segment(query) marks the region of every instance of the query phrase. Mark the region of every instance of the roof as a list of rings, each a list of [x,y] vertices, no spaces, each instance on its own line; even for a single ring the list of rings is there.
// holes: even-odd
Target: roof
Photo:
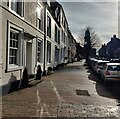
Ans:
[[[120,63],[107,63],[107,65],[120,65]]]
[[[98,60],[98,63],[106,62],[110,62],[109,61],[103,60]]]

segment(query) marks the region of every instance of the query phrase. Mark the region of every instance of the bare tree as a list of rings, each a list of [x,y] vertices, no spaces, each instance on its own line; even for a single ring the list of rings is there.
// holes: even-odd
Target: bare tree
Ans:
[[[79,37],[80,43],[83,47],[85,43],[85,38],[84,40],[85,35],[85,31],[88,30],[90,31],[90,39],[91,47],[94,48],[98,47],[101,43],[100,36],[99,38],[97,34],[94,29],[95,28],[93,28],[89,26],[88,26],[84,28],[83,28],[80,33]]]

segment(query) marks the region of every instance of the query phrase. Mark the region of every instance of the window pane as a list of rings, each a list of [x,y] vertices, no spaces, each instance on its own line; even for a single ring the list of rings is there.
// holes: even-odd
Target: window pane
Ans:
[[[17,0],[12,0],[11,5],[11,9],[15,11],[16,13],[17,11]]]
[[[17,34],[13,33],[13,39],[16,39],[16,35]]]
[[[51,44],[48,40],[47,45],[47,62],[49,62],[50,64],[51,60]]]
[[[17,2],[17,12],[21,17],[22,15],[22,2]]]
[[[18,40],[18,35],[20,34],[16,33],[16,40]]]
[[[57,28],[55,24],[55,40],[57,43]]]
[[[14,56],[17,57],[17,50],[14,50]]]
[[[41,47],[41,42],[38,42],[38,47]]]
[[[14,41],[10,40],[10,47],[13,47],[13,42]]]
[[[37,12],[38,18],[41,19],[41,14],[42,16],[41,11],[42,9],[40,5],[38,5]]]
[[[12,61],[11,60],[11,64],[14,64],[14,57],[11,57]]]
[[[47,16],[47,36],[51,37],[51,20],[49,16]]]
[[[49,21],[49,16],[47,16],[47,27],[49,27],[50,26]]]
[[[17,64],[17,57],[14,57],[14,64],[18,65]]]
[[[58,30],[58,42],[60,45],[60,30]]]
[[[40,53],[38,53],[38,62],[40,62]]]
[[[39,47],[37,47],[37,51],[39,51]]]
[[[41,29],[41,20],[39,18],[39,29]]]
[[[15,47],[15,41],[13,41],[13,47]]]
[[[9,57],[9,64],[12,64],[12,57]]]
[[[14,38],[12,37],[13,33],[11,31],[10,34],[10,39]]]
[[[42,57],[41,54],[42,41],[38,41],[37,46],[37,61],[40,62],[41,62]]]
[[[15,50],[14,49],[10,49],[12,50],[12,56],[15,56]]]
[[[15,11],[15,12],[21,16],[24,14],[22,14],[23,10],[23,5],[21,4],[23,4],[22,0],[12,0],[11,3],[11,9]]]
[[[18,48],[17,45],[17,41],[15,41],[15,47]]]
[[[19,61],[18,57],[19,58],[17,54],[18,50],[21,50],[19,49],[18,48],[18,41],[21,41],[17,39],[21,38],[19,36],[19,32],[20,34],[19,30],[15,30],[14,28],[11,28],[10,35],[10,43],[9,56],[9,64],[15,64],[16,65],[20,63],[16,61]]]
[[[10,49],[10,50],[9,53],[10,51],[10,56],[12,56],[12,49]]]

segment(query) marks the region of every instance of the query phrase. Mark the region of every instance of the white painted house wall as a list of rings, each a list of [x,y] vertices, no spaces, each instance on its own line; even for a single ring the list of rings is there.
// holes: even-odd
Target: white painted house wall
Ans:
[[[2,15],[2,17],[0,17],[0,27],[2,30],[0,30],[0,79],[2,77],[2,84],[0,84],[1,85],[7,84],[8,82],[10,82],[11,76],[14,75],[16,77],[16,80],[20,80],[22,78],[23,71],[26,66],[28,68],[28,72],[29,74],[36,74],[37,67],[38,65],[41,65],[41,69],[44,71],[44,65],[45,65],[45,70],[47,71],[48,67],[56,67],[59,62],[59,64],[64,63],[64,58],[67,57],[68,52],[67,49],[65,50],[64,49],[66,45],[68,45],[68,40],[66,40],[66,43],[65,43],[62,41],[62,30],[65,33],[67,39],[67,31],[65,30],[64,27],[61,25],[62,27],[60,27],[60,44],[59,44],[55,42],[55,25],[57,25],[58,29],[59,27],[53,18],[53,17],[50,12],[47,9],[45,10],[46,20],[43,18],[44,17],[44,10],[42,12],[43,15],[42,18],[43,18],[43,20],[42,23],[44,23],[44,21],[46,21],[46,23],[45,24],[42,24],[43,27],[43,30],[38,29],[37,22],[37,12],[36,10],[38,5],[34,2],[34,3],[29,2],[27,3],[27,2],[24,3],[24,17],[20,16],[10,9],[7,5],[7,3],[4,3],[3,8],[0,6],[0,15]],[[23,34],[28,33],[28,36],[27,36],[21,39],[23,41],[21,42],[21,49],[22,52],[17,55],[20,55],[20,59],[21,59],[21,66],[19,66],[19,68],[14,70],[12,69],[10,71],[8,70],[10,68],[8,66],[8,53],[7,52],[9,52],[9,43],[8,40],[11,39],[8,37],[10,33],[9,33],[9,27],[10,27],[10,25],[12,25],[21,30],[23,32]],[[37,41],[38,41],[38,39],[42,41],[42,48],[41,47],[42,57],[41,57],[41,62],[37,62]],[[46,34],[47,34],[47,15],[49,15],[51,19],[51,38],[48,37]],[[47,41],[51,42],[51,62],[50,63],[47,63]],[[59,51],[59,61],[58,62],[55,62],[55,45],[60,51]],[[61,17],[60,21],[61,21],[60,24],[62,24],[62,15],[65,17],[61,10]],[[44,25],[46,26],[46,34],[44,33]],[[44,40],[46,40],[46,44],[44,44]],[[30,38],[31,36],[34,36],[34,38]],[[44,35],[46,35],[46,39],[44,39],[45,38]],[[45,59],[44,59],[44,54],[45,54]],[[32,8],[34,9],[32,10]],[[62,51],[62,54],[61,54]]]
[[[3,62],[2,71],[1,70],[1,64],[0,67],[0,72],[2,76],[2,84],[0,84],[0,85],[4,85],[8,83],[10,80],[12,75],[14,75],[16,80],[20,80],[22,77],[23,72],[24,68],[28,62],[29,65],[30,63],[29,72],[31,74],[35,74],[36,72],[37,67],[36,56],[36,46],[37,36],[41,38],[44,42],[44,33],[38,29],[38,28],[28,21],[15,14],[10,10],[5,10],[8,9],[5,3],[4,3],[3,7],[4,8],[0,7],[0,10],[2,10],[2,17],[0,17],[0,27],[2,27],[0,33],[0,61]],[[20,59],[22,60],[22,64],[20,68],[19,66],[19,69],[14,69],[16,70],[11,69],[11,71],[8,71],[8,63],[7,65],[8,56],[7,51],[9,51],[7,43],[9,38],[9,28],[8,28],[10,24],[12,24],[16,27],[20,28],[24,31],[22,32],[26,32],[36,37],[32,39],[27,39],[23,38],[21,48],[22,46],[22,52],[19,54],[17,55],[21,55]],[[29,47],[27,51],[26,47],[26,43],[29,42]],[[30,60],[28,56],[27,58],[27,52],[29,56],[30,55],[31,59]],[[36,17],[33,18],[34,17],[30,16],[35,20],[31,20],[34,21],[35,21]],[[42,71],[43,69],[43,64],[42,66]],[[1,48],[4,47],[4,50]],[[36,13],[37,12],[33,13],[36,14]],[[44,55],[44,53],[41,54]],[[1,55],[1,53],[2,54],[2,58]],[[2,35],[1,33],[2,31]],[[28,61],[27,59],[28,57]],[[44,44],[43,45],[44,47]],[[1,52],[2,50],[2,53]],[[42,57],[43,59],[43,56]]]
[[[51,19],[51,38],[47,36],[47,19],[46,20],[46,59],[47,59],[47,42],[48,40],[51,44],[51,62],[49,63],[48,64],[47,60],[45,62],[46,66],[45,67],[46,72],[48,69],[48,67],[54,67],[55,63],[54,59],[56,58],[54,58],[55,48],[54,38],[55,26],[55,22],[52,16],[48,10],[46,8],[46,18],[47,18],[47,14]]]
[[[57,65],[61,63],[60,60],[61,60],[60,57],[60,50],[59,53],[59,58],[58,61],[59,59],[58,63],[56,62],[55,61],[55,45],[58,49],[59,47],[59,51],[61,48],[60,44],[56,43],[55,40],[55,24],[60,31],[59,27],[52,16],[50,12],[46,9],[46,19],[48,14],[51,19],[51,38],[50,38],[46,35],[46,52],[45,50],[46,54],[46,56],[45,63],[46,61],[45,65],[46,63],[45,68],[46,72],[48,68],[48,67],[52,67],[52,68],[57,66]],[[47,60],[47,42],[48,40],[51,44],[51,63],[47,63],[46,58]],[[46,33],[47,35],[47,18],[46,20]]]
[[[2,64],[3,66],[2,57],[2,49],[3,51],[2,46],[2,30],[0,30],[0,85],[2,85],[2,70],[3,72],[2,67],[3,67]],[[2,29],[2,8],[0,6],[0,29]],[[1,1],[0,4],[1,6]]]

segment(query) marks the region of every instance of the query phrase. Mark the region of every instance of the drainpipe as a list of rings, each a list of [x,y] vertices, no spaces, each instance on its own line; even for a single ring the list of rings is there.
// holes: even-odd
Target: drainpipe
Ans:
[[[45,77],[46,73],[46,69],[45,71],[46,63],[46,5],[44,8],[44,56],[43,69],[43,74]]]

